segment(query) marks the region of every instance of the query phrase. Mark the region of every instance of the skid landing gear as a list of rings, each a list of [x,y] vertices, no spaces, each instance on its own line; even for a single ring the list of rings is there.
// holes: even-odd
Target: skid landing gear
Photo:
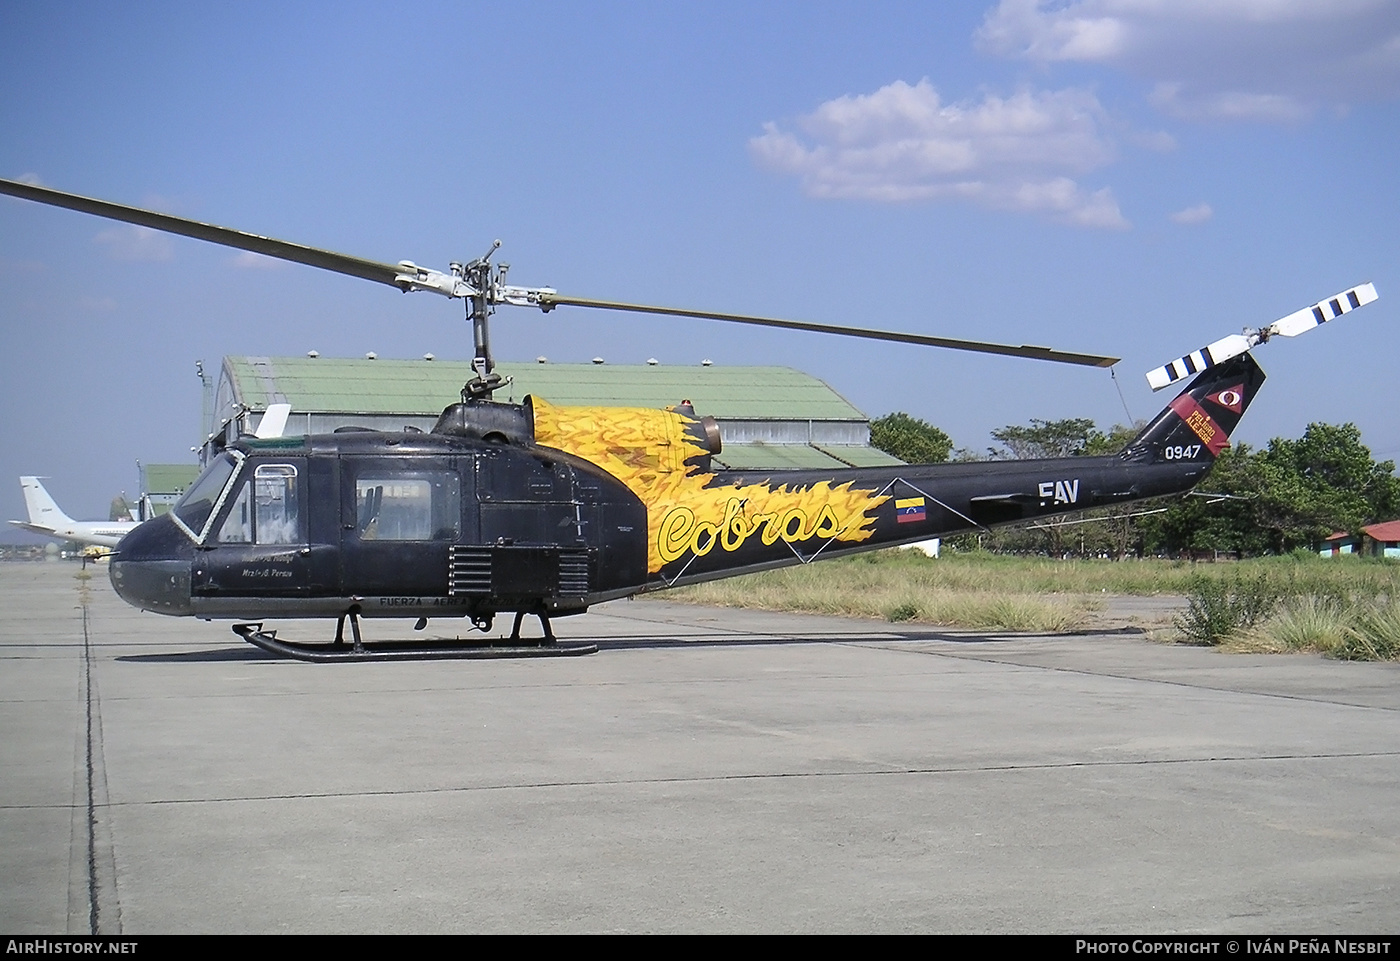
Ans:
[[[544,614],[536,614],[541,623],[545,643],[556,644],[556,639],[552,631],[548,616]],[[516,613],[512,630],[511,641],[520,641],[520,631],[526,612],[521,611]]]
[[[236,624],[231,629],[249,643],[272,654],[310,662],[388,660],[488,659],[505,658],[578,656],[596,653],[599,649],[595,643],[560,643],[553,634],[547,614],[538,614],[544,636],[538,639],[522,639],[519,632],[526,612],[517,612],[510,638],[504,641],[496,639],[437,641],[397,641],[365,642],[361,634],[359,610],[352,610],[338,616],[335,640],[329,644],[307,644],[277,639],[276,630],[264,630],[261,623]],[[353,639],[348,645],[344,638],[344,627],[348,617]]]

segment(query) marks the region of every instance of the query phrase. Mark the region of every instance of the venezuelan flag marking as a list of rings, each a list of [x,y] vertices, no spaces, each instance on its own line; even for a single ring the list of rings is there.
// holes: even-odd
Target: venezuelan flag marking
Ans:
[[[896,509],[897,522],[902,523],[922,521],[926,520],[925,498],[921,497],[914,498],[896,499],[895,505]]]

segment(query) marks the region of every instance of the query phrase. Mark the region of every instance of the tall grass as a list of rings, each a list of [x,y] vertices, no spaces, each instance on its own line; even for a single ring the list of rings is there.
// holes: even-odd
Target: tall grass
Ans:
[[[1104,595],[1188,595],[1204,590],[1222,593],[1249,614],[1212,639],[1240,638],[1251,626],[1258,627],[1270,612],[1260,599],[1332,598],[1339,604],[1367,603],[1379,619],[1365,638],[1390,638],[1393,613],[1387,598],[1400,596],[1400,564],[1353,557],[1321,558],[1300,555],[1216,564],[1157,560],[1061,560],[1046,558],[947,553],[935,560],[913,551],[877,552],[676,589],[657,595],[663,599],[714,605],[878,618],[893,622],[922,622],[965,627],[1052,632],[1083,626]],[[1240,599],[1240,584],[1248,584],[1251,599]],[[1385,649],[1379,640],[1370,642],[1379,650]]]
[[[1262,649],[1321,652],[1329,653],[1346,644],[1349,624],[1352,618],[1351,605],[1339,598],[1311,595],[1304,595],[1287,601],[1276,616],[1264,625],[1251,632],[1251,641]]]
[[[1068,631],[1082,625],[1098,601],[1076,596],[1052,596],[1029,593],[1006,593],[949,588],[926,576],[923,566],[906,567],[868,565],[839,565],[835,572],[818,565],[764,573],[677,589],[660,595],[664,599],[720,606],[876,618],[896,623],[910,621],[963,627],[1042,632]]]
[[[1204,563],[1151,559],[1117,561],[1089,559],[1060,560],[1050,558],[993,555],[985,553],[947,553],[935,560],[915,551],[886,550],[737,578],[724,582],[751,591],[762,585],[781,585],[783,589],[844,590],[896,584],[969,593],[1018,594],[1069,594],[1186,595],[1203,579],[1228,581],[1241,575],[1256,578],[1281,596],[1308,594],[1366,597],[1400,596],[1400,562],[1356,557],[1323,558],[1297,555],[1234,562]]]
[[[974,628],[1045,632],[1065,631],[1081,626],[1098,601],[1064,592],[1039,591],[1035,585],[1049,583],[1043,572],[1017,570],[1002,564],[1000,576],[990,580],[978,565],[932,560],[916,552],[882,552],[685,587],[660,595],[666,599],[723,606],[878,618],[897,623],[909,621]]]
[[[1333,596],[1304,595],[1286,600],[1276,615],[1250,630],[1241,632],[1226,641],[1227,649],[1242,651],[1306,651],[1346,660],[1400,660],[1400,609],[1388,597],[1348,598]]]

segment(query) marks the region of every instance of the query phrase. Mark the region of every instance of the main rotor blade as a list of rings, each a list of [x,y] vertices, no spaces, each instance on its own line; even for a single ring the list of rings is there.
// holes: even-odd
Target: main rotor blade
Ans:
[[[809,331],[870,339],[1036,359],[1095,367],[1111,367],[1120,358],[1060,351],[1047,347],[1028,345],[1017,346],[882,330],[725,313],[674,308],[562,296],[549,293],[540,295],[539,303],[546,311],[556,306],[575,306],[715,320],[771,327]]]
[[[411,265],[377,262],[228,228],[0,178],[0,193],[176,234],[377,282],[400,289],[429,289],[452,297],[473,294],[459,279]],[[548,288],[522,289],[531,301],[546,310],[565,305],[715,320],[1018,357],[1089,366],[1110,367],[1119,358],[1061,351],[1034,345],[1017,346],[827,324],[559,296]]]
[[[398,287],[397,277],[405,273],[405,267],[372,261],[143,209],[122,205],[33,185],[0,179],[0,193],[176,234]]]

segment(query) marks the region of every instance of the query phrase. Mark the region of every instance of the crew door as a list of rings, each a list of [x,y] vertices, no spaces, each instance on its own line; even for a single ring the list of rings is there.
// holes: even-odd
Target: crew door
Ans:
[[[346,456],[341,458],[341,582],[344,595],[430,597],[449,595],[451,547],[463,538],[475,539],[475,510],[464,516],[463,503],[469,503],[470,472],[460,471],[456,457],[426,457],[402,458]]]
[[[192,593],[202,596],[251,597],[271,598],[305,596],[311,592],[310,555],[307,533],[307,494],[306,459],[292,458],[269,463],[245,463],[206,542],[198,547],[192,569]]]

